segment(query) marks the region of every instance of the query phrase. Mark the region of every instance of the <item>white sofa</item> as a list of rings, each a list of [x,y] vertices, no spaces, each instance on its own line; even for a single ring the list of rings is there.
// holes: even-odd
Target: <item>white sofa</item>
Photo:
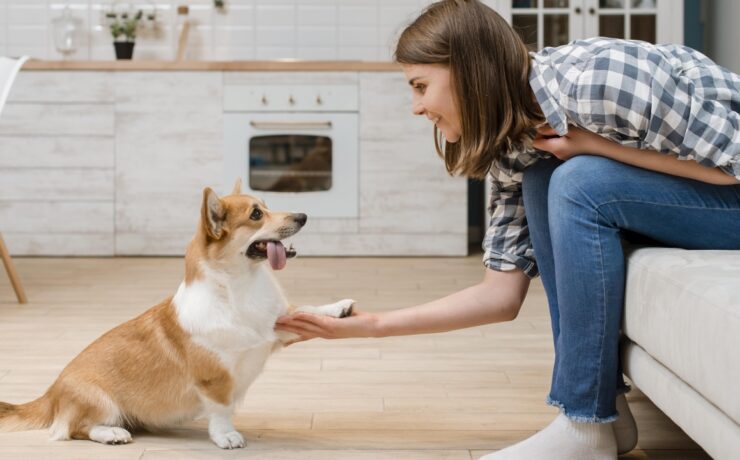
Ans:
[[[626,337],[622,349],[625,373],[642,392],[715,459],[740,459],[740,251],[700,251],[665,248],[639,248],[628,255],[624,322],[623,330]]]

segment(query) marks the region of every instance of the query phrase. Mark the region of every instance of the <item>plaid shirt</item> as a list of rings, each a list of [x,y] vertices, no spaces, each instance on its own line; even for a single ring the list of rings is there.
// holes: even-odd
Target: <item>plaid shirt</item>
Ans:
[[[717,65],[701,53],[680,45],[654,45],[646,42],[604,38],[575,41],[567,45],[531,53],[530,85],[548,123],[560,135],[567,134],[568,124],[573,124],[628,146],[654,150],[686,160],[690,159],[708,167],[717,167],[740,180],[740,77]],[[485,267],[497,270],[522,269],[527,276],[534,277],[538,274],[528,230],[520,185],[524,169],[548,154],[540,151],[531,150],[513,153],[496,161],[492,166],[490,174],[492,185],[490,223],[483,242]]]

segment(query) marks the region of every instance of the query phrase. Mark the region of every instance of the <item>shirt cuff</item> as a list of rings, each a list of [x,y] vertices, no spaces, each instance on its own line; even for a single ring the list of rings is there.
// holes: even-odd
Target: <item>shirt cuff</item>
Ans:
[[[486,253],[483,260],[484,266],[490,269],[498,271],[509,271],[517,269],[521,269],[527,277],[531,279],[537,277],[539,274],[536,262],[525,257],[512,254],[490,253]]]

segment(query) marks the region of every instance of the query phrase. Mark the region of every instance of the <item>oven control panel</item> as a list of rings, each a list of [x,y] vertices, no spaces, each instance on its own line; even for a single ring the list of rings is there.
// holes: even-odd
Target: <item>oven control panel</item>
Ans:
[[[338,85],[225,85],[223,94],[224,110],[228,112],[240,112],[244,111],[255,112],[357,112],[359,107],[357,85]]]

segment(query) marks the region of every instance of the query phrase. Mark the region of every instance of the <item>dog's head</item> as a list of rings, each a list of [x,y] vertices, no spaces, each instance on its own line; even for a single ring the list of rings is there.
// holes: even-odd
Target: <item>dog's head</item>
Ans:
[[[217,251],[217,256],[230,259],[235,255],[245,256],[251,262],[268,261],[273,269],[278,270],[284,268],[287,258],[295,257],[296,253],[292,248],[285,248],[280,241],[297,233],[306,224],[307,214],[270,211],[261,199],[247,195],[241,194],[241,180],[237,180],[234,190],[229,196],[220,197],[210,188],[204,188],[200,224],[205,235],[210,252]]]

